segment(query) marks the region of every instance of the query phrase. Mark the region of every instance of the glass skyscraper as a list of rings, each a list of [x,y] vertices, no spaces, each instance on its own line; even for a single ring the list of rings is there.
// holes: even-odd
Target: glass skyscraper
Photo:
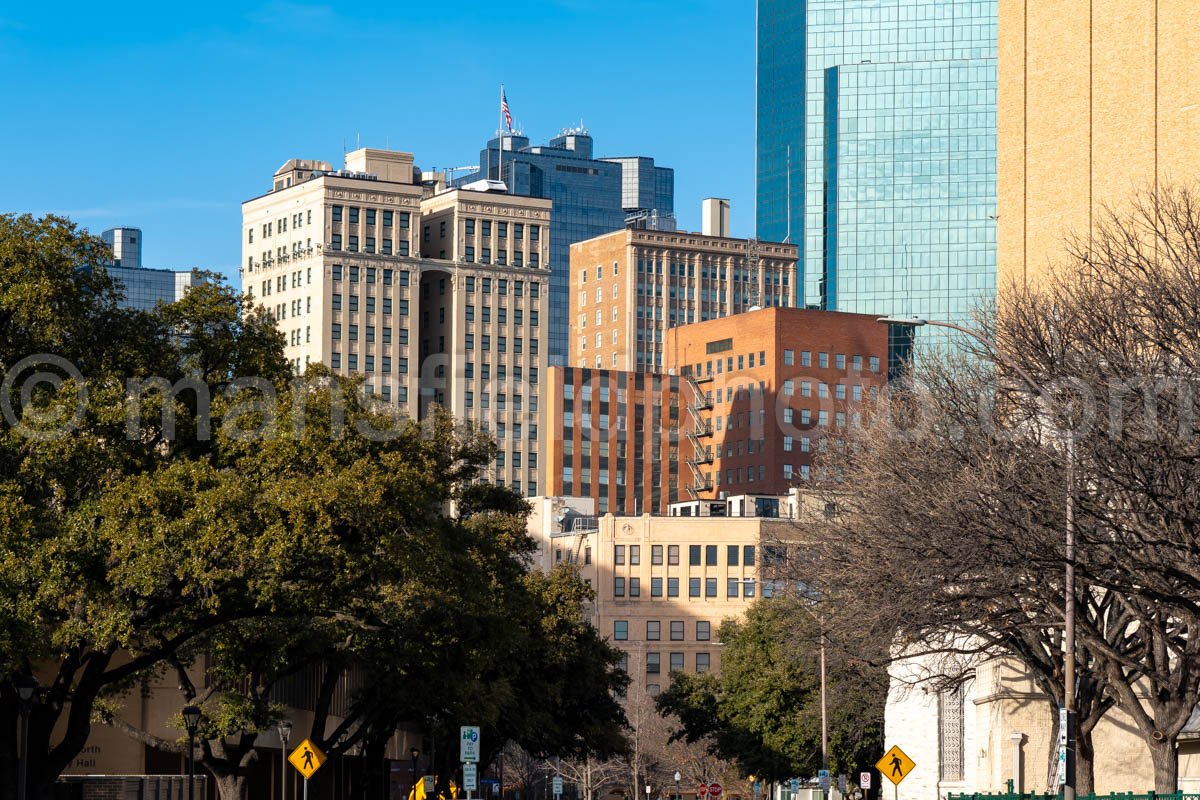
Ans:
[[[630,225],[668,230],[674,230],[674,170],[656,166],[652,158],[639,156],[599,159],[593,156],[593,138],[583,130],[567,130],[544,145],[530,145],[527,136],[506,133],[503,137],[503,157],[501,165],[500,138],[493,138],[480,153],[479,171],[454,181],[459,186],[484,178],[504,180],[510,194],[551,199],[549,364],[567,365],[569,328],[569,254],[571,245]]]
[[[814,307],[866,313],[916,315],[967,323],[973,306],[991,301],[995,294],[996,114],[997,0],[758,0],[757,234],[765,240],[789,237],[801,247],[799,302]]]

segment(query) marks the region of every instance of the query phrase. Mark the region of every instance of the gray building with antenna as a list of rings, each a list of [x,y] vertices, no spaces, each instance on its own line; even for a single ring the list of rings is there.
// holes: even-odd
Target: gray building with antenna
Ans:
[[[491,139],[480,153],[478,170],[453,181],[458,187],[485,178],[504,182],[509,194],[550,199],[553,204],[551,220],[549,357],[551,365],[567,364],[569,325],[570,245],[629,226],[674,231],[674,171],[656,165],[653,158],[643,156],[595,158],[592,138],[584,128],[565,129],[545,145],[531,145],[529,138],[516,132]]]

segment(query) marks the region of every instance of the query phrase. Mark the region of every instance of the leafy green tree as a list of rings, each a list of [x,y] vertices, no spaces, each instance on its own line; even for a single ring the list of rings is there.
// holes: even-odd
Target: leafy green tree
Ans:
[[[107,248],[63,219],[2,216],[0,224],[0,364],[8,379],[1,399],[6,423],[0,430],[0,733],[0,794],[12,795],[15,786],[17,708],[11,678],[35,675],[46,688],[30,719],[30,795],[48,797],[54,780],[86,744],[94,711],[148,669],[163,663],[191,641],[231,621],[265,616],[306,584],[321,590],[328,578],[314,563],[281,561],[293,535],[261,513],[273,507],[199,434],[222,426],[220,415],[239,404],[222,392],[223,380],[251,361],[266,374],[269,389],[283,376],[282,338],[254,314],[219,326],[212,314],[187,316],[188,302],[169,314],[119,309],[120,290],[103,269]],[[193,378],[196,401],[184,404],[168,390],[153,409],[127,407],[127,383],[148,375],[158,376],[169,386]],[[188,348],[230,330],[234,343],[198,370]],[[195,295],[219,299],[228,312],[233,290],[203,278]],[[169,406],[191,439],[187,447],[176,447],[166,416],[153,412]],[[203,396],[219,398],[207,408],[199,399]],[[206,373],[214,383],[194,379]],[[211,410],[217,420],[200,418]]]
[[[658,708],[680,720],[677,736],[692,742],[708,738],[714,755],[735,761],[743,774],[773,781],[815,774],[821,767],[821,735],[818,644],[820,635],[810,611],[798,601],[781,597],[755,603],[742,621],[725,620],[718,630],[723,643],[721,675],[676,673],[668,690],[659,697]],[[827,684],[830,768],[839,773],[869,768],[882,753],[883,712],[888,682],[885,673],[830,647],[827,660]]]

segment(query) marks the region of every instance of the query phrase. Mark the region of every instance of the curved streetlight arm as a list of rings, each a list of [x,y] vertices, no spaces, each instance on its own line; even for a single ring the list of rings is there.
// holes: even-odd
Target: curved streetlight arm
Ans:
[[[923,319],[919,317],[908,318],[900,317],[881,317],[875,320],[879,323],[912,327],[933,326],[951,329],[972,337],[988,348],[999,353],[998,348],[995,343],[985,337],[976,330],[950,322]],[[1046,390],[1021,367],[1001,354],[1001,361],[1018,373],[1024,382],[1037,394],[1041,395],[1046,394]]]

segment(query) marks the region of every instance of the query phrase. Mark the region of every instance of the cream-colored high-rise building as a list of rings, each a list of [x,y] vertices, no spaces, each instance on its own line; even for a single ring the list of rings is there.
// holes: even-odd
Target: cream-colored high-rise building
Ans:
[[[1089,236],[1106,205],[1120,208],[1134,193],[1170,183],[1194,184],[1200,172],[1195,158],[1200,139],[1200,52],[1195,0],[1001,0],[999,7],[998,120],[998,242],[999,286],[1001,296],[1007,283],[1034,279],[1065,258],[1064,238],[1068,235]]]
[[[490,429],[501,447],[488,478],[530,495],[539,492],[539,384],[545,372],[551,201],[492,192],[482,183],[478,190],[438,191],[440,184],[424,183],[409,153],[364,148],[347,155],[344,170],[333,170],[326,161],[290,160],[275,173],[271,192],[243,203],[243,288],[271,313],[287,337],[286,355],[298,373],[309,363],[321,362],[341,373],[364,375],[366,391],[412,418],[424,418],[433,402]]]
[[[624,229],[571,245],[570,365],[643,372],[663,371],[665,330],[681,325],[722,317],[759,307],[794,307],[797,294],[797,245],[690,233]]]

